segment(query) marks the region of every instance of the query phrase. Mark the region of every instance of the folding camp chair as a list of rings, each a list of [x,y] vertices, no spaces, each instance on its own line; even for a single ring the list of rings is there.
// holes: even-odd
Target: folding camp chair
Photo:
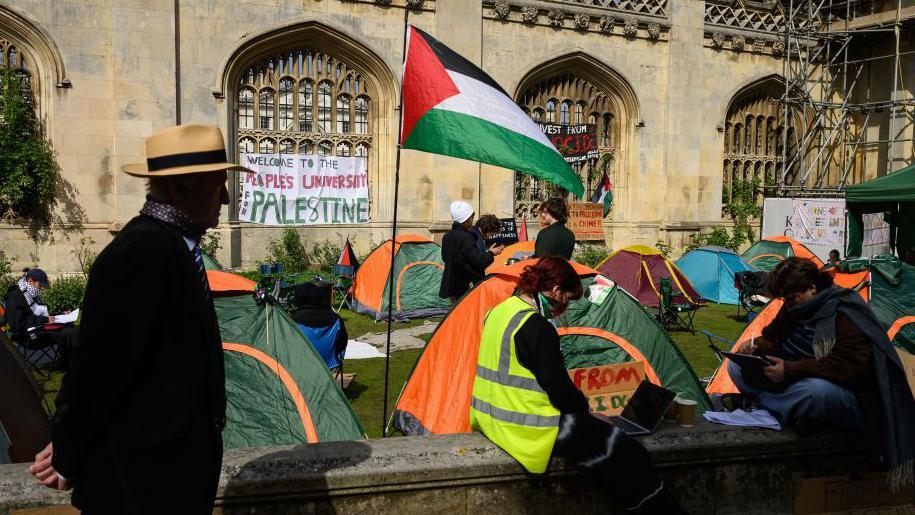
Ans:
[[[48,337],[42,337],[44,329],[39,327],[25,335],[10,335],[10,337],[17,345],[17,349],[25,362],[34,370],[44,377],[49,376],[51,370],[56,370],[60,369],[62,356],[58,344]]]
[[[734,281],[738,294],[737,317],[741,317],[741,307],[745,311],[748,318],[753,314],[754,315],[760,311],[769,301],[765,284],[768,274],[767,272],[746,270],[734,273]]]
[[[660,287],[661,301],[659,305],[659,309],[658,320],[668,332],[679,329],[695,334],[694,323],[694,318],[696,313],[702,304],[691,301],[681,294],[673,294],[671,282],[669,278],[660,278]]]
[[[349,291],[353,283],[356,269],[353,265],[333,265],[332,272],[336,279],[334,282],[333,290],[334,294],[340,294],[341,299],[336,307],[335,312],[339,312],[345,304],[347,308],[352,309],[349,296]]]

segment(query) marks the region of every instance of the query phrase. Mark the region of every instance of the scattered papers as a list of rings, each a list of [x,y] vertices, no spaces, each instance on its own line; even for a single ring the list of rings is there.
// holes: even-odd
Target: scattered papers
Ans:
[[[730,412],[715,412],[707,411],[703,414],[706,419],[711,422],[726,425],[749,427],[758,427],[776,430],[780,430],[781,426],[775,417],[765,410],[761,410],[745,411],[740,409]]]
[[[386,355],[370,344],[354,340],[348,340],[346,349],[344,359],[367,359],[372,358],[385,357]]]
[[[54,323],[60,323],[62,324],[67,323],[71,323],[76,321],[79,315],[79,309],[76,309],[67,314],[54,315]]]

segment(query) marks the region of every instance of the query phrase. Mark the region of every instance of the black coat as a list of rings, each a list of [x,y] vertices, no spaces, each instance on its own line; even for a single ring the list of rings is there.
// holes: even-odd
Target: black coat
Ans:
[[[133,219],[99,255],[91,271],[83,304],[79,346],[56,401],[57,410],[51,425],[54,468],[74,485],[72,504],[91,513],[211,513],[221,466],[222,453],[221,432],[225,417],[225,389],[221,342],[213,302],[202,286],[192,253],[178,229],[143,214]]]
[[[535,252],[534,257],[558,256],[568,260],[572,258],[574,249],[575,239],[574,233],[566,227],[565,223],[555,222],[538,233],[535,243]]]
[[[21,341],[29,328],[39,326],[48,322],[48,317],[36,315],[32,312],[24,295],[17,284],[13,284],[9,288],[6,294],[6,311],[5,316],[9,331],[17,341]]]
[[[471,285],[483,279],[485,275],[485,270],[494,260],[494,255],[490,251],[481,252],[477,245],[476,237],[462,225],[454,222],[451,230],[444,235],[442,242],[442,253],[444,264],[444,269],[439,294],[440,298],[452,298],[459,297],[468,291]]]

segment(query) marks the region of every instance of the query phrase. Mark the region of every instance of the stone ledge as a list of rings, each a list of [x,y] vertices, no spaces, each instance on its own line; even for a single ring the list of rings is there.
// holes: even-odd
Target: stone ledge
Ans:
[[[560,460],[554,460],[549,478],[536,478],[525,473],[514,460],[478,433],[330,443],[308,446],[289,446],[226,451],[217,503],[221,511],[309,512],[335,510],[355,513],[373,511],[427,512],[431,501],[437,511],[479,512],[496,509],[507,512],[545,512],[560,502],[570,508],[592,509],[606,503],[586,482],[579,481],[577,471]],[[798,478],[846,474],[856,464],[867,460],[858,438],[842,432],[802,439],[791,433],[759,429],[737,428],[701,423],[690,429],[666,426],[657,433],[641,439],[665,480],[672,484],[685,506],[693,513],[791,513]],[[18,508],[58,505],[67,502],[67,496],[35,485],[25,464],[0,466],[0,514]],[[730,492],[739,496],[721,499]]]

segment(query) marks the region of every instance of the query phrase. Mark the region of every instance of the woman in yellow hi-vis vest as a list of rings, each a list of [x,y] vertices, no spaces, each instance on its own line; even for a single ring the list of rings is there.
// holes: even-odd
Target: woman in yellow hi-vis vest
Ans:
[[[569,301],[583,296],[581,280],[568,262],[560,257],[545,257],[523,271],[515,294],[492,309],[485,318],[471,403],[470,418],[472,428],[481,432],[516,459],[531,473],[545,473],[552,454],[569,458],[592,471],[589,475],[598,479],[601,487],[613,501],[634,512],[671,514],[684,513],[657,475],[646,451],[640,444],[612,425],[591,416],[586,398],[573,384],[566,370],[560,349],[558,332],[548,319],[564,312]]]

